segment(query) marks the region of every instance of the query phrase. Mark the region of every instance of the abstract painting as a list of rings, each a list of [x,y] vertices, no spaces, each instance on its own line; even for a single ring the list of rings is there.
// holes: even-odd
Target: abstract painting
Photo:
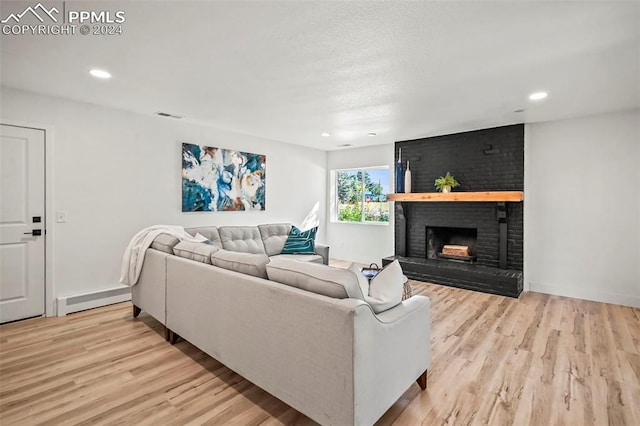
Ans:
[[[182,212],[211,211],[236,211],[265,210],[266,174],[266,156],[262,155],[220,148],[183,143],[182,148]]]

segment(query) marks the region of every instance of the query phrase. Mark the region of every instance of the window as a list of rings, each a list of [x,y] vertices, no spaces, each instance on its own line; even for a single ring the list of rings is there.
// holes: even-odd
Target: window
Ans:
[[[335,171],[335,192],[336,196],[335,221],[342,222],[385,223],[389,223],[389,206],[386,195],[389,191],[389,183],[390,179],[388,166],[374,168],[341,170]]]

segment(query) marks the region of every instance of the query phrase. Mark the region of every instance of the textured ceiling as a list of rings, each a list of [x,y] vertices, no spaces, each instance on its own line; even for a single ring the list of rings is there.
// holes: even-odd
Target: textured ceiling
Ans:
[[[640,2],[329,2],[321,1],[203,2],[179,1],[167,2],[66,2],[65,6],[126,11],[123,35],[105,36],[2,36],[1,85],[147,114],[162,111],[184,116],[184,120],[281,141],[331,150],[343,144],[362,146],[521,122],[546,121],[640,107]],[[92,67],[106,68],[114,75],[110,81],[98,81],[86,73]],[[2,1],[1,18],[29,4]],[[545,89],[550,97],[536,104],[528,100],[529,93]],[[332,132],[331,138],[320,137],[321,132]]]

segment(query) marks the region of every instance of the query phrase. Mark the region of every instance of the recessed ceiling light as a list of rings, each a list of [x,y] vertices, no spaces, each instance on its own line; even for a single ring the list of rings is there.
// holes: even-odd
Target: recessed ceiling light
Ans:
[[[108,72],[103,70],[97,69],[91,69],[90,72],[91,75],[97,78],[106,79],[111,78],[111,74]]]
[[[328,132],[325,132],[321,133],[321,136],[326,137],[330,137],[331,135],[332,134]]]
[[[373,137],[377,135],[376,133],[372,132],[371,132],[367,134],[369,135],[367,136]]]
[[[530,100],[541,100],[547,97],[549,95],[545,92],[536,92],[532,94],[529,97]]]

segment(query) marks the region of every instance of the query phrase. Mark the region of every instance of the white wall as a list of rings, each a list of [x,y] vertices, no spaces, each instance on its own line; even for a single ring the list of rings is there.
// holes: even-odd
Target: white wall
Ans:
[[[525,198],[524,237],[525,281],[532,291],[640,307],[640,111],[635,111],[560,121],[527,125],[525,143]]]
[[[49,126],[53,131],[52,164],[47,164],[53,178],[52,211],[47,212],[48,237],[53,239],[53,286],[53,298],[96,291],[117,286],[123,252],[130,238],[143,227],[155,224],[174,224],[188,226],[213,225],[252,225],[271,222],[291,222],[299,224],[316,203],[320,203],[320,217],[319,242],[326,242],[325,224],[326,198],[326,152],[190,124],[173,119],[141,115],[39,95],[2,87],[0,114],[3,122],[23,122]],[[209,145],[263,154],[267,155],[267,178],[266,211],[260,212],[181,213],[181,146],[182,142]],[[67,223],[55,223],[55,211],[66,211]]]
[[[332,258],[368,264],[375,261],[381,267],[381,258],[394,255],[393,202],[390,206],[390,223],[386,225],[334,222],[330,221],[330,211],[327,212],[327,240],[331,248],[330,254]],[[327,167],[329,171],[350,168],[381,166],[389,165],[391,174],[393,180],[393,171],[394,143],[376,146],[347,150],[333,151],[328,153]],[[331,209],[331,202],[336,199],[330,193],[332,186],[330,173],[327,173],[327,188],[329,199],[326,206]],[[392,181],[389,186],[393,187]]]
[[[4,120],[49,126],[53,134],[49,167],[53,178],[51,207],[47,213],[48,233],[53,243],[53,298],[111,288],[117,285],[122,252],[130,237],[142,227],[158,223],[192,225],[252,224],[286,221],[299,223],[316,202],[320,203],[320,241],[331,245],[331,257],[365,263],[376,262],[394,253],[393,220],[388,226],[334,223],[327,220],[330,182],[328,170],[386,165],[393,167],[393,144],[327,153],[282,143],[162,118],[140,115],[2,88],[0,117]],[[525,143],[525,284],[534,291],[636,306],[640,304],[640,111],[527,125]],[[181,213],[180,145],[183,141],[267,154],[267,210],[263,212],[239,213]],[[66,211],[68,223],[57,224],[53,220],[56,211]]]

